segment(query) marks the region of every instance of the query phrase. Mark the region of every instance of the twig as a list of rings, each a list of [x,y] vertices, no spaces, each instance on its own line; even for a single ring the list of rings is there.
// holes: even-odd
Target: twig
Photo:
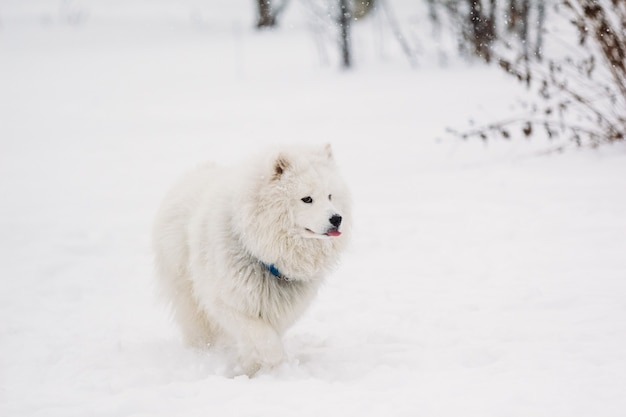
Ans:
[[[393,33],[400,45],[403,51],[407,57],[412,68],[417,68],[417,62],[415,54],[406,39],[391,8],[391,7],[386,0],[379,0],[379,3],[384,11],[386,15],[389,22],[390,27]]]

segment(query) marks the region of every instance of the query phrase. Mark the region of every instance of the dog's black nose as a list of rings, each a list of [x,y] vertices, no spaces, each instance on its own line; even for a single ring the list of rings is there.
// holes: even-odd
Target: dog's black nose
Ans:
[[[333,226],[338,228],[340,225],[342,221],[342,216],[335,214],[329,220],[329,221]]]

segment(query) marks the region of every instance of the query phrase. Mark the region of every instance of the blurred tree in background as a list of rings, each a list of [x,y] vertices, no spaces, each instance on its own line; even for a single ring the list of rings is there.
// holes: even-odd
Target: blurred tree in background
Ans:
[[[278,17],[286,7],[288,0],[284,0],[280,3],[275,1],[269,0],[256,0],[257,8],[257,28],[270,28],[276,26],[278,21]]]
[[[494,46],[504,45],[508,48],[515,48],[527,59],[532,57],[541,59],[545,18],[545,0],[427,0],[431,20],[437,24],[443,22],[444,16],[449,23],[448,27],[459,39],[459,47],[488,62],[492,62]]]
[[[351,35],[351,21],[366,17],[374,8],[375,0],[325,0],[324,4],[311,0],[307,2],[309,7],[313,9],[320,16],[325,16],[335,24],[338,30],[338,44],[340,49],[341,63],[344,68],[352,67]],[[256,0],[257,10],[257,28],[271,28],[276,26],[278,22],[278,16],[287,7],[288,0],[283,0],[280,4],[276,5],[277,1],[267,0]]]
[[[271,0],[257,0],[258,12],[257,27],[259,28],[272,27],[276,25],[276,17],[273,12],[272,7]]]

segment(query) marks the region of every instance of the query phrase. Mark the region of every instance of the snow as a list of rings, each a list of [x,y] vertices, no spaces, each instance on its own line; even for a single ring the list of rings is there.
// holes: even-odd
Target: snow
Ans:
[[[490,121],[505,114],[524,91],[496,70],[454,61],[444,68],[423,59],[413,71],[389,34],[371,50],[359,45],[355,71],[338,71],[332,46],[321,52],[318,40],[306,28],[307,15],[294,4],[280,30],[263,34],[252,31],[253,11],[249,2],[145,1],[116,2],[100,0],[68,2],[7,0],[0,4],[0,334],[0,415],[13,416],[244,416],[379,416],[622,416],[626,407],[626,192],[626,146],[544,154],[554,143],[518,138],[502,143],[464,142],[444,136],[445,127],[463,125],[470,117]],[[186,349],[154,294],[149,237],[152,217],[166,189],[182,172],[205,160],[235,162],[268,145],[292,142],[330,142],[354,194],[356,232],[352,247],[311,308],[284,338],[288,358],[281,366],[251,378],[232,375],[226,355]],[[366,42],[379,29],[364,22],[355,35]],[[402,1],[397,10],[407,10],[412,3]]]

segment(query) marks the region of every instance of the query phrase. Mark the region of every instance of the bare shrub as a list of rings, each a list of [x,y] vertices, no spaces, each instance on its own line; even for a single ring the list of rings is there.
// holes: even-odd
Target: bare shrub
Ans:
[[[477,137],[486,140],[490,138],[510,139],[514,136],[531,137],[541,132],[549,138],[565,137],[579,146],[587,145],[594,147],[602,144],[623,140],[626,135],[626,3],[622,0],[560,0],[554,10],[556,16],[568,20],[574,26],[573,39],[565,40],[553,38],[549,40],[561,45],[559,57],[548,57],[541,61],[528,59],[528,55],[520,54],[512,59],[498,56],[497,61],[501,68],[538,93],[539,99],[530,106],[531,110],[523,116],[496,122],[465,132],[450,131],[461,138]]]

